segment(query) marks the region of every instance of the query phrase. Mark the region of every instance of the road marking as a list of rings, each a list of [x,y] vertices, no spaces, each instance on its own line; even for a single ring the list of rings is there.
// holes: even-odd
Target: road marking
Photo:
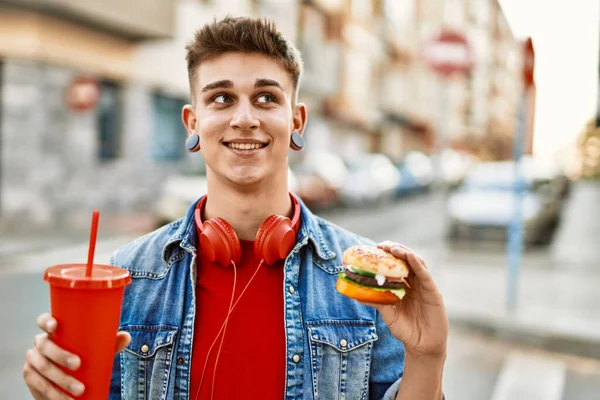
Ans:
[[[493,392],[492,400],[561,400],[564,389],[566,377],[566,368],[564,363],[551,359],[538,356],[527,355],[519,352],[512,352],[508,356]]]

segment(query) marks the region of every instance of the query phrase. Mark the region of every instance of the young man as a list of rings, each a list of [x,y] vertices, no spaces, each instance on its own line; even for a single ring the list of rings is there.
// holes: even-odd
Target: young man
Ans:
[[[442,399],[442,374],[446,353],[448,323],[442,298],[421,258],[399,243],[385,242],[378,246],[406,261],[412,271],[409,294],[395,305],[371,307],[336,293],[335,283],[342,268],[342,252],[351,245],[372,243],[315,216],[287,190],[288,150],[303,148],[302,134],[307,120],[307,108],[296,100],[302,67],[299,55],[291,43],[285,40],[271,22],[244,18],[226,18],[203,27],[186,49],[192,102],[183,108],[183,121],[188,132],[187,150],[201,151],[207,166],[208,195],[191,206],[186,216],[117,250],[111,262],[129,270],[134,282],[126,289],[111,388],[111,399],[336,399]],[[37,320],[44,333],[36,337],[34,348],[28,352],[23,374],[35,399],[67,399],[52,385],[55,384],[78,396],[85,388],[58,368],[56,363],[76,370],[81,360],[57,347],[50,339],[57,322],[46,313]]]

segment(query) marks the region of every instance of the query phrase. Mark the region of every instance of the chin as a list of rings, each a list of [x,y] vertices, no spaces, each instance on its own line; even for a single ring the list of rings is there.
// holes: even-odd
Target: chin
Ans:
[[[230,179],[231,182],[238,186],[243,187],[249,187],[255,185],[256,185],[262,181],[262,179],[252,178],[237,178],[235,179]]]
[[[244,171],[236,171],[230,172],[227,176],[228,180],[237,185],[242,186],[250,186],[258,183],[262,181],[267,177],[266,174],[260,173],[257,171],[252,171],[246,170]]]

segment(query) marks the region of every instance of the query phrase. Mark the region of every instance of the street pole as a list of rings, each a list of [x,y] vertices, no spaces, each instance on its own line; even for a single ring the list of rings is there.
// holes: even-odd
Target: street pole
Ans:
[[[534,83],[534,64],[535,56],[532,42],[529,37],[523,44],[523,54],[522,77],[523,87],[514,136],[513,154],[514,170],[515,175],[514,180],[512,197],[514,209],[507,239],[507,258],[508,262],[507,269],[507,312],[512,313],[517,311],[518,288],[519,277],[523,251],[523,225],[522,204],[527,190],[526,186],[523,162],[523,156],[526,136],[528,131],[528,114],[529,96],[533,94],[531,89]]]
[[[449,81],[441,77],[439,79],[439,105],[438,103],[439,111],[435,140],[435,152],[438,156],[435,158],[434,171],[435,181],[434,194],[434,209],[440,210],[441,214],[439,232],[442,236],[438,242],[441,244],[447,231],[447,218],[446,201],[447,189],[444,177],[443,156],[448,147],[449,137],[448,133],[449,107]]]
[[[514,193],[513,199],[514,205],[512,220],[510,225],[507,246],[508,271],[507,278],[507,308],[510,313],[515,312],[517,307],[518,285],[523,249],[523,230],[522,207],[523,200],[525,193],[525,181],[523,167],[523,155],[524,145],[527,129],[527,120],[528,90],[524,90],[521,99],[514,138],[513,157],[515,168],[515,176],[513,189]]]
[[[438,158],[436,168],[436,177],[440,183],[444,183],[443,176],[443,168],[441,160],[441,155],[448,146],[448,123],[449,111],[448,113],[449,105],[449,83],[447,80],[440,77],[439,81],[438,100],[439,100],[438,107],[439,113],[437,126],[436,145],[436,151],[440,157]]]

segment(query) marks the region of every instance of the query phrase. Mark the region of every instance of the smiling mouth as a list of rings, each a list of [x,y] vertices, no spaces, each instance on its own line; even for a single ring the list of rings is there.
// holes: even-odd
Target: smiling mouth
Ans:
[[[228,147],[233,149],[240,150],[254,150],[266,147],[267,145],[268,144],[258,143],[230,143],[224,142],[223,144]]]

